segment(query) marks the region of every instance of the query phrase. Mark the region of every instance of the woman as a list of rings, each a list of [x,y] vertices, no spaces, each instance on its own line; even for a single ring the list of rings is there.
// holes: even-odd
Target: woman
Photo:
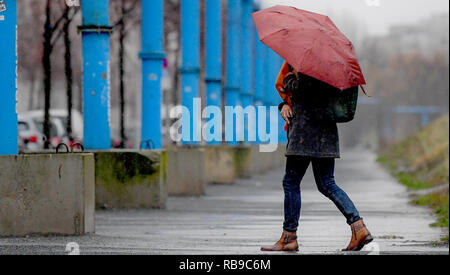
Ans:
[[[285,63],[277,80],[277,88],[283,100],[279,107],[282,116],[287,123],[288,143],[286,153],[287,159],[285,175],[283,181],[283,185],[285,197],[284,206],[284,215],[283,233],[280,240],[271,246],[261,248],[262,251],[298,251],[297,232],[301,206],[300,184],[309,165],[312,164],[315,180],[319,191],[333,202],[345,217],[352,230],[352,237],[349,245],[342,251],[358,251],[373,240],[357,210],[353,203],[344,191],[337,186],[334,179],[334,173],[335,159],[340,157],[337,124],[328,118],[327,99],[330,93],[336,92],[334,88],[323,82],[295,71],[289,64]]]

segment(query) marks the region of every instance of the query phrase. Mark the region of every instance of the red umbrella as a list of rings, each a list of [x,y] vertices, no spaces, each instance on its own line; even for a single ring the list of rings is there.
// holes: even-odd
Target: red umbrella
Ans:
[[[260,40],[277,53],[299,72],[322,81],[342,90],[360,85],[366,84],[353,45],[328,17],[326,16],[291,7],[279,5],[256,12],[252,14],[257,28]]]

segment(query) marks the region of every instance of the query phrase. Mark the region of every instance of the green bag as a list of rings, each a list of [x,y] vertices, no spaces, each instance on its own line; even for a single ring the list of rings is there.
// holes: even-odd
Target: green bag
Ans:
[[[338,89],[334,89],[329,98],[328,106],[327,111],[327,116],[333,121],[337,123],[345,123],[349,122],[353,120],[355,116],[357,107],[359,90],[358,86],[357,86],[342,91]]]

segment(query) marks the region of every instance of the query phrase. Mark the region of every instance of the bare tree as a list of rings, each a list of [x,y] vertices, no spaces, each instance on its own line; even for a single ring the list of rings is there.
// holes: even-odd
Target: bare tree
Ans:
[[[71,58],[71,42],[69,28],[73,20],[74,16],[78,13],[79,9],[77,8],[72,8],[66,5],[65,10],[63,15],[64,19],[64,23],[62,31],[63,32],[64,40],[65,52],[64,56],[66,85],[67,105],[67,120],[66,127],[67,135],[70,141],[73,141],[72,132],[72,94],[73,78],[73,74]]]
[[[45,18],[43,38],[44,38],[43,45],[43,55],[42,60],[43,72],[44,92],[45,96],[44,109],[44,123],[43,128],[45,139],[44,145],[44,149],[48,149],[50,145],[50,114],[51,92],[51,75],[52,73],[51,56],[56,42],[60,37],[63,32],[59,29],[60,25],[68,15],[69,9],[65,9],[62,15],[58,18],[52,24],[52,15],[51,0],[47,0],[46,4],[45,13]]]
[[[118,30],[118,35],[119,49],[118,53],[119,67],[119,93],[120,115],[120,136],[121,142],[120,147],[125,149],[125,145],[127,138],[125,132],[125,104],[126,106],[125,97],[125,40],[127,36],[128,32],[127,26],[132,26],[138,23],[140,19],[138,17],[134,16],[134,12],[139,1],[137,0],[130,1],[122,0],[117,0],[114,2],[115,6],[116,14],[118,14],[118,20],[114,23],[113,27]]]

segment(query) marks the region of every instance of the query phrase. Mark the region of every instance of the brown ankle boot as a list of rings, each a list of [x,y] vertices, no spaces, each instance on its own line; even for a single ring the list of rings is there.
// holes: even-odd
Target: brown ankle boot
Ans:
[[[298,251],[298,247],[297,236],[295,232],[290,232],[283,230],[283,233],[279,241],[277,242],[272,246],[265,247],[261,247],[261,251]]]
[[[359,251],[367,244],[373,241],[373,238],[368,230],[365,225],[362,219],[351,225],[352,235],[351,241],[350,242],[347,248],[342,250],[343,251]]]

